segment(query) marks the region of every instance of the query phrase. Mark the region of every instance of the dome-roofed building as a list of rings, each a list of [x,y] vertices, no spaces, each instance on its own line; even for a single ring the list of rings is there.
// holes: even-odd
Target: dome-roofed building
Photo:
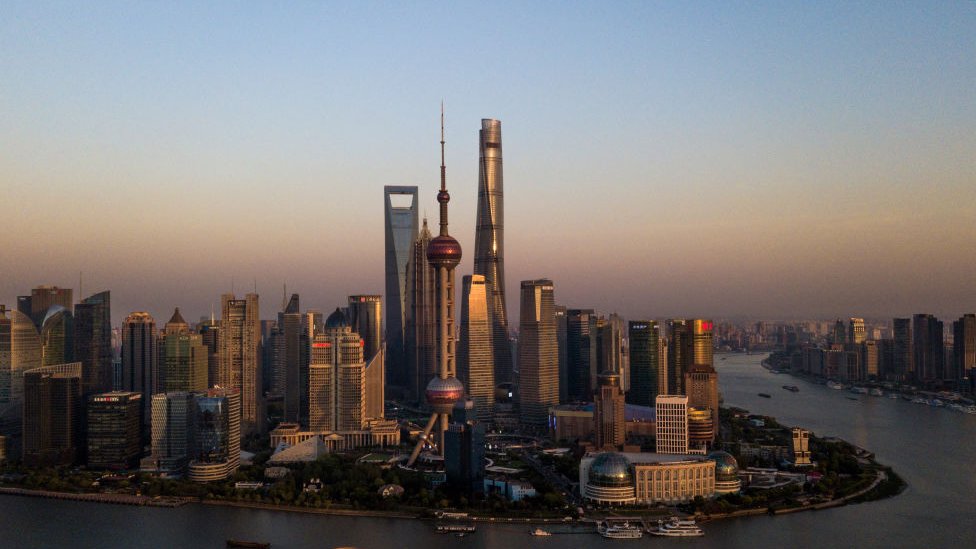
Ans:
[[[347,317],[338,306],[335,311],[328,316],[325,322],[325,329],[338,329],[345,328],[350,326]]]
[[[587,471],[587,479],[585,483],[585,497],[606,504],[632,504],[635,500],[633,467],[623,455],[613,452],[607,452],[597,455],[589,465]]]
[[[606,452],[584,456],[580,464],[580,487],[584,499],[602,505],[650,505],[661,503],[671,505],[688,502],[699,496],[708,498],[715,496],[715,462],[700,455],[683,455],[648,453],[626,453]]]
[[[735,458],[729,453],[722,451],[714,451],[705,456],[716,463],[715,472],[715,493],[720,494],[735,493],[740,491],[741,487],[741,482],[738,476],[739,467]]]

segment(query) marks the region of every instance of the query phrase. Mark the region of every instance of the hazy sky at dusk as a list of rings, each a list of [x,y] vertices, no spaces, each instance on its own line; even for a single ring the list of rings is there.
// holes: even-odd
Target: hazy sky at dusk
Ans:
[[[0,187],[5,224],[0,236],[0,302],[15,306],[15,296],[43,283],[77,288],[78,271],[85,272],[85,294],[110,288],[116,321],[131,310],[148,310],[163,322],[178,304],[190,319],[206,313],[235,279],[238,292],[258,285],[264,319],[280,307],[282,281],[302,296],[303,306],[330,310],[351,294],[383,292],[383,185],[418,185],[428,214],[436,215],[439,101],[446,102],[448,185],[452,192],[451,231],[466,251],[457,277],[472,270],[480,118],[499,118],[504,126],[506,266],[511,319],[516,319],[519,280],[549,276],[555,281],[557,303],[638,317],[751,315],[769,317],[893,316],[925,311],[949,317],[976,308],[976,2],[688,3],[451,3],[409,4],[123,3],[97,4],[0,3]]]

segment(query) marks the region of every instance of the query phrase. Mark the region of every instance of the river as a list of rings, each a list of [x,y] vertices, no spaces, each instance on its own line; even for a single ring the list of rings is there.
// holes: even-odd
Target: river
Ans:
[[[820,436],[835,435],[876,453],[878,461],[892,466],[910,485],[904,493],[888,500],[774,517],[762,516],[705,523],[705,538],[676,540],[646,537],[639,541],[610,541],[593,534],[556,535],[548,538],[532,538],[526,525],[479,526],[477,532],[462,539],[433,533],[429,523],[413,520],[328,516],[198,505],[189,505],[174,509],[123,506],[0,496],[0,547],[147,548],[168,547],[221,548],[227,538],[270,541],[275,549],[354,546],[368,548],[431,547],[439,543],[467,548],[590,547],[678,544],[691,547],[969,547],[976,544],[976,416],[889,399],[862,395],[852,402],[851,394],[764,370],[759,363],[763,355],[715,355],[724,405],[742,407],[756,413],[774,416],[785,425],[804,426]],[[789,393],[780,387],[785,384],[799,385],[799,393]],[[757,397],[759,392],[771,394],[772,398]]]

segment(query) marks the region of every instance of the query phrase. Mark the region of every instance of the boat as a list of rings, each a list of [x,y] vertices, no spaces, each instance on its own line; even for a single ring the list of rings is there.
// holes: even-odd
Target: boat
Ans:
[[[799,388],[797,386],[793,385],[784,385],[782,388],[791,392],[799,392]]]
[[[872,396],[883,397],[884,395],[883,391],[881,389],[877,388],[872,388],[869,393]]]
[[[911,402],[915,404],[923,404],[928,405],[929,403],[927,399],[920,397],[915,397]]]
[[[703,530],[696,524],[694,520],[682,520],[672,516],[668,521],[658,520],[658,526],[649,530],[652,535],[671,537],[699,537],[704,535]]]
[[[851,387],[850,392],[856,394],[868,394],[868,389],[863,387],[859,387],[855,386],[856,387]]]
[[[530,535],[534,536],[538,536],[542,537],[546,536],[550,536],[554,535],[550,532],[541,528],[537,528],[535,529],[530,531]]]
[[[631,525],[627,522],[617,525],[610,525],[605,522],[601,522],[598,526],[598,533],[605,538],[614,539],[642,539],[643,533],[640,527],[635,525]]]
[[[458,524],[454,525],[440,525],[436,526],[436,533],[472,533],[476,531],[476,527],[473,525],[467,525]]]
[[[856,397],[852,397],[848,396],[850,397],[845,397],[849,400],[855,401],[859,401],[860,400]]]
[[[900,396],[896,393],[893,392],[888,394],[888,398],[897,400],[899,397]]]
[[[242,540],[228,539],[226,541],[226,547],[231,548],[261,549],[269,549],[272,545],[268,542],[259,542]]]
[[[845,387],[841,383],[831,380],[826,383],[826,386],[831,389],[837,390],[841,390]]]
[[[766,393],[758,393],[758,396],[766,398],[771,398],[771,395]]]
[[[937,399],[932,399],[927,403],[931,406],[936,407],[941,407],[945,406],[945,405],[944,401]]]

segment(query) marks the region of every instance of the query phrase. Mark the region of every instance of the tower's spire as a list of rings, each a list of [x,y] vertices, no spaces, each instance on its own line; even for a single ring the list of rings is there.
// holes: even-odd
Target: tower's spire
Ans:
[[[442,100],[441,107],[441,164],[440,168],[441,186],[437,198],[440,205],[440,235],[444,236],[448,235],[447,203],[449,202],[450,198],[446,188],[445,142],[444,135],[444,106]]]

